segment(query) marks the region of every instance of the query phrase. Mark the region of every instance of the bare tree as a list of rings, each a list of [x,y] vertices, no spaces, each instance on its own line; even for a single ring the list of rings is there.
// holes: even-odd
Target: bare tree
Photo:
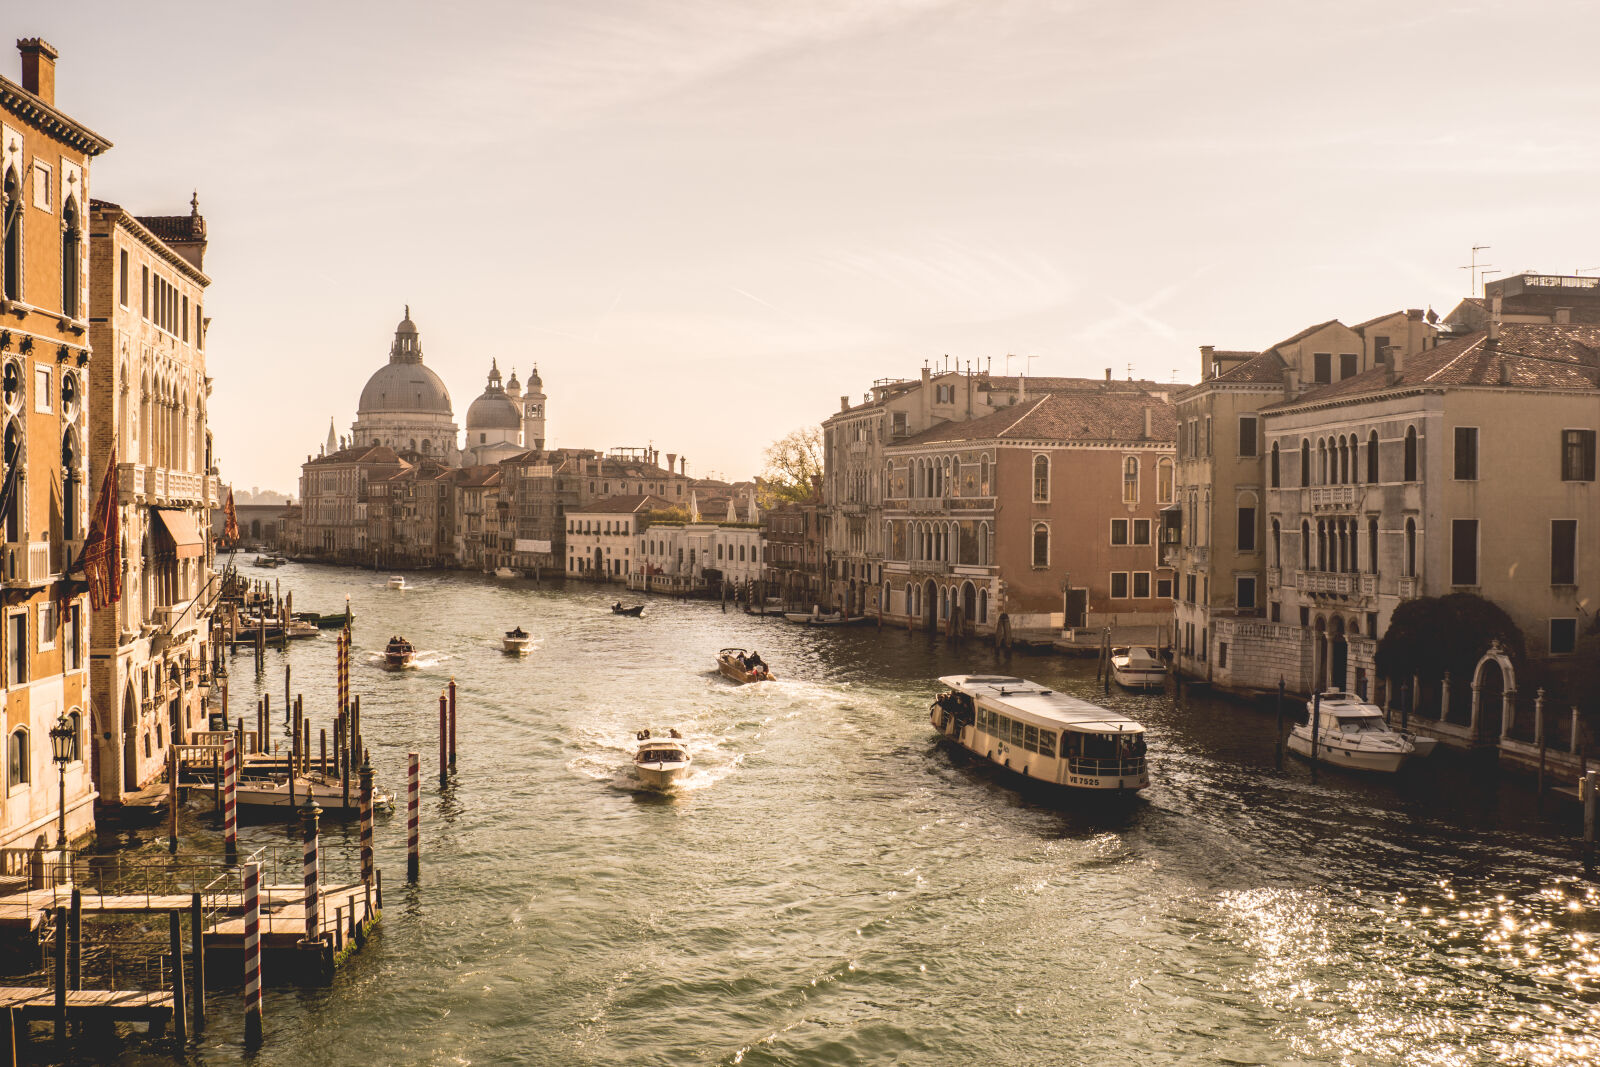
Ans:
[[[820,479],[823,472],[823,440],[820,426],[807,426],[792,431],[772,443],[765,451],[766,466],[760,479],[760,504],[764,509],[804,500],[813,493],[813,477]]]

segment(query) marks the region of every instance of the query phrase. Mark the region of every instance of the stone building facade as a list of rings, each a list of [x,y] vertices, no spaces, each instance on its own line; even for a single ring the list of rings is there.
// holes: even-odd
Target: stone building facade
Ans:
[[[353,447],[383,445],[399,453],[414,452],[450,463],[459,462],[458,432],[447,388],[437,374],[425,365],[420,334],[407,309],[403,318],[396,328],[387,363],[375,372],[362,390],[349,444]]]

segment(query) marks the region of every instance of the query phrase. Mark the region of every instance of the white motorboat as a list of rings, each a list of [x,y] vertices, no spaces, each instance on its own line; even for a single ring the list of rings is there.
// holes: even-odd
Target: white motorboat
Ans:
[[[1320,701],[1306,703],[1307,722],[1295,725],[1286,742],[1290,751],[1307,759],[1313,757],[1313,726],[1311,720],[1316,719],[1315,758],[1318,763],[1337,768],[1382,773],[1396,773],[1415,752],[1415,746],[1398,732],[1390,728],[1380,708],[1364,702],[1356,695],[1337,691],[1321,693]]]
[[[388,578],[387,587],[394,590],[404,590],[409,588],[403,575],[393,575]]]
[[[932,724],[942,735],[989,762],[1029,779],[1077,790],[1132,793],[1149,785],[1144,726],[1120,713],[1017,677],[992,675],[956,675],[938,679],[950,689],[936,699],[929,710]]]
[[[292,791],[286,773],[267,777],[241,778],[236,790],[236,803],[241,808],[303,808],[309,799],[314,799],[327,817],[352,816],[359,813],[360,789],[352,778],[349,807],[344,804],[344,789],[342,780],[334,776],[314,772],[308,775],[296,775]],[[392,807],[392,799],[388,795],[374,792],[373,802],[375,809]]]
[[[494,576],[501,579],[513,579],[518,577],[517,572],[511,568],[502,566],[497,568],[494,572]]]
[[[691,767],[692,758],[678,731],[672,728],[666,736],[653,736],[650,730],[642,730],[636,735],[639,745],[634,757],[635,774],[644,785],[660,788],[667,787],[688,774]]]
[[[504,632],[502,648],[504,652],[519,655],[529,652],[532,639],[531,635],[518,626],[514,630]]]
[[[1164,686],[1167,673],[1166,668],[1154,649],[1143,646],[1131,646],[1112,649],[1111,666],[1113,680],[1123,687],[1134,689],[1159,689]]]
[[[1402,730],[1398,734],[1413,746],[1413,755],[1417,758],[1425,758],[1431,755],[1439,743],[1436,738],[1418,734],[1410,731]]]
[[[835,626],[844,624],[844,616],[839,612],[835,612],[824,614],[814,609],[811,613],[795,612],[784,612],[785,620],[805,625],[818,626]]]

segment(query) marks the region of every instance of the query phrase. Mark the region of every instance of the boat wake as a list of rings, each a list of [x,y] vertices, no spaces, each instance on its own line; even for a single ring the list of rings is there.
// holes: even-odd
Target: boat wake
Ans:
[[[398,670],[423,670],[436,668],[443,664],[450,656],[438,650],[416,650],[411,662]],[[384,652],[368,652],[366,656],[368,666],[384,671],[390,671]]]
[[[691,771],[668,787],[652,787],[641,783],[634,774],[632,759],[639,743],[633,733],[592,730],[584,730],[577,739],[581,752],[567,763],[568,770],[620,792],[687,793],[712,786],[736,771],[744,762],[747,753],[738,750],[735,738],[698,728],[698,724],[691,721],[676,724],[693,759]]]

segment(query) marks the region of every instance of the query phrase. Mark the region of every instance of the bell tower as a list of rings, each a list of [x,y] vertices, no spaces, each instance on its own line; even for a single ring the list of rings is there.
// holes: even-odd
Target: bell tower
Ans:
[[[528,377],[525,391],[520,400],[523,411],[523,439],[526,447],[536,450],[544,451],[546,438],[546,397],[543,391],[541,378],[536,363]]]

